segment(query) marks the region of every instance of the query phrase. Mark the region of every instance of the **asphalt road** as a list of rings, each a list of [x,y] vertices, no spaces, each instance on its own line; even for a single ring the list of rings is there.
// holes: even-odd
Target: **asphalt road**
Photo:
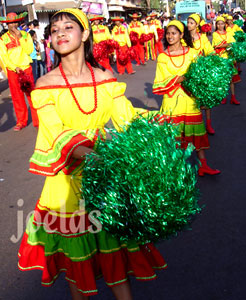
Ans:
[[[157,280],[149,282],[138,282],[131,280],[134,300],[246,300],[246,217],[246,197],[245,193],[246,163],[245,155],[246,145],[246,87],[245,80],[246,68],[243,64],[242,82],[237,85],[237,99],[242,102],[240,106],[227,104],[213,109],[213,125],[217,133],[210,138],[211,147],[207,154],[207,158],[210,165],[221,170],[222,174],[215,177],[207,176],[198,180],[201,193],[200,204],[205,207],[192,224],[192,230],[181,233],[176,238],[160,243],[158,247],[168,263],[168,270],[159,272]],[[20,272],[17,268],[17,253],[26,217],[34,208],[42,188],[44,178],[28,173],[28,161],[34,148],[36,131],[31,124],[20,132],[14,132],[15,119],[13,109],[6,82],[0,82],[1,97],[0,102],[0,204],[1,218],[0,255],[1,262],[0,299],[9,300],[50,300],[57,299],[61,300],[70,299],[69,289],[62,275],[54,286],[49,288],[42,287],[40,283],[41,271]],[[134,75],[124,75],[118,78],[128,84],[126,94],[136,107],[160,108],[162,97],[151,93],[155,70],[155,63],[151,62],[146,66],[134,67],[138,72]],[[113,299],[110,289],[105,286],[103,280],[98,281],[99,294],[91,299],[100,300],[109,300]]]

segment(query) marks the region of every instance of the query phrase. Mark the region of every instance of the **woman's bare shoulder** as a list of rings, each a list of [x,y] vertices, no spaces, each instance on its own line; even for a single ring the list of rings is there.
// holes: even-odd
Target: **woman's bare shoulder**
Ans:
[[[113,79],[114,77],[112,73],[108,70],[106,70],[104,71],[98,68],[95,68],[94,70],[96,81],[99,82],[105,80]]]
[[[49,72],[43,76],[38,79],[36,83],[35,87],[38,88],[46,86],[57,85],[61,84],[61,76],[60,72],[58,68],[55,68],[55,69]]]

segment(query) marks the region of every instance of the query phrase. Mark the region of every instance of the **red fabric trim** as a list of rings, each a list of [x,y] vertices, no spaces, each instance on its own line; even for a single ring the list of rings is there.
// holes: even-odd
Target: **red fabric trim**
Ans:
[[[174,76],[176,77],[172,79],[165,87],[161,87],[153,89],[153,93],[155,94],[162,95],[166,94],[170,97],[172,97],[170,93],[173,92],[174,95],[178,89],[183,87],[179,84],[176,84],[177,79],[178,81],[179,76]]]
[[[181,148],[186,149],[189,143],[191,143],[195,146],[196,150],[197,151],[198,151],[202,149],[209,149],[209,145],[208,136],[206,133],[205,135],[199,136],[189,136],[191,137],[185,136],[180,137],[182,138],[177,138],[177,140],[181,141]]]
[[[184,123],[188,125],[190,125],[194,124],[195,125],[203,123],[202,114],[195,114],[193,115],[188,115],[190,116],[185,115],[173,116],[165,115],[165,119],[168,121],[171,121],[176,124]]]
[[[163,53],[169,57],[172,57],[183,56],[183,53],[178,55],[170,55],[164,51],[165,52],[161,52]],[[188,52],[185,52],[186,55],[189,51],[190,49],[188,46],[187,51]]]
[[[56,105],[53,103],[48,103],[38,108],[35,109],[38,110],[50,105]]]
[[[38,202],[34,212],[34,218],[33,222],[37,227],[42,226],[48,235],[53,233],[58,234],[67,238],[78,237],[89,233],[86,232],[91,224],[89,220],[88,215],[85,211],[82,210],[80,211],[81,215],[75,215],[70,217],[66,217],[67,213],[51,211],[50,209],[46,210],[39,209]],[[60,217],[53,214],[55,213],[64,214],[64,217]],[[76,212],[71,212],[72,214]]]
[[[68,87],[64,84],[65,85],[52,85],[39,87],[34,89],[34,90],[51,89],[66,88]],[[82,83],[70,84],[72,88],[81,87],[86,87],[93,86],[93,83],[91,82],[87,83]],[[96,84],[97,86],[105,83],[115,82],[118,80],[115,78],[110,78],[112,79],[108,79],[98,82],[96,82]]]
[[[44,167],[36,164],[32,162],[30,163],[29,172],[45,176],[53,176],[55,175],[66,166],[69,162],[73,152],[72,151],[67,157],[67,155],[73,147],[73,151],[79,146],[82,145],[86,147],[93,148],[95,141],[92,141],[85,137],[80,134],[78,134],[71,139],[69,143],[64,146],[62,150],[60,159],[54,163],[53,163],[48,167]],[[68,169],[64,169],[65,174],[70,174],[73,169],[72,165],[72,170]],[[81,162],[83,161],[79,160],[81,164]]]
[[[139,280],[148,280],[155,279],[156,275],[153,269],[156,268],[165,269],[167,266],[165,261],[153,244],[147,244],[140,247],[140,251],[130,252],[125,248],[122,249],[113,253],[98,253],[88,260],[75,262],[71,260],[62,253],[58,253],[49,256],[45,256],[43,246],[32,246],[28,244],[28,237],[25,232],[23,238],[19,252],[19,269],[23,271],[27,270],[38,269],[43,270],[42,279],[42,284],[49,287],[56,279],[61,272],[66,272],[66,280],[73,282],[83,294],[89,296],[97,294],[96,281],[95,279],[103,275],[105,281],[108,285],[113,286],[118,285],[126,281],[128,274],[131,273]]]
[[[45,153],[47,153],[53,149],[54,145],[59,137],[65,133],[72,130],[73,129],[68,129],[66,130],[65,130],[58,135],[53,142],[51,147],[47,150],[43,150],[36,148],[35,147],[34,151],[39,151]]]
[[[236,83],[241,82],[241,76],[240,78],[239,74],[235,74],[237,75],[233,75],[232,80],[233,83]]]

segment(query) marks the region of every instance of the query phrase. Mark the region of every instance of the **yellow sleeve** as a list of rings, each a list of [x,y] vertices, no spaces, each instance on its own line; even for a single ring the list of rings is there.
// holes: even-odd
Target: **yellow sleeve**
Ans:
[[[131,43],[129,35],[127,29],[125,30],[125,34],[126,42],[128,47],[131,47]]]
[[[153,26],[153,32],[155,36],[155,40],[158,41],[158,37],[157,30],[155,26]]]
[[[214,32],[213,35],[212,41],[212,45],[213,47],[219,45],[221,42],[221,40],[216,32]]]
[[[22,48],[24,52],[28,55],[29,55],[33,52],[34,48],[33,41],[30,34],[26,32],[21,31],[22,35],[22,36],[19,40]]]
[[[36,174],[47,176],[51,176],[55,175],[60,171],[66,174],[71,174],[72,171],[81,165],[81,160],[75,159],[72,156],[73,151],[79,146],[81,145],[92,148],[97,138],[97,130],[93,132],[89,130],[85,131],[75,130],[64,125],[56,109],[55,98],[60,96],[59,91],[40,89],[36,89],[31,94],[32,102],[34,107],[37,111],[39,120],[39,129],[34,152],[30,160],[30,166],[29,171]]]
[[[5,67],[10,70],[15,71],[17,66],[14,64],[12,62],[9,58],[7,49],[3,41],[0,38],[0,54],[1,58],[4,63]]]
[[[167,67],[166,69],[165,54],[161,53],[158,57],[157,62],[156,72],[153,87],[153,93],[155,94],[162,95],[166,93],[168,93],[175,88],[176,82],[180,76],[176,75],[176,76],[169,73]]]
[[[232,31],[231,33],[227,33],[227,38],[226,42],[228,43],[232,43],[236,42],[233,36],[234,34]]]
[[[205,55],[206,56],[210,54],[215,52],[215,51],[207,37],[206,34],[204,34],[202,35],[204,46],[203,50]]]
[[[233,25],[235,26],[235,31],[240,31],[244,32],[242,28],[240,28],[237,24]]]
[[[111,118],[114,126],[118,131],[121,130],[122,126],[126,125],[127,124],[133,119],[136,114],[136,111],[132,104],[125,96],[126,84],[124,83],[120,83],[116,82],[111,85],[110,86],[110,92],[114,100],[113,103]]]

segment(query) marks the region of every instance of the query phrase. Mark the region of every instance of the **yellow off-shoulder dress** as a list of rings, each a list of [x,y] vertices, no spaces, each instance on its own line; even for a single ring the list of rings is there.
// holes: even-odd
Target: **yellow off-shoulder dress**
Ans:
[[[200,38],[194,41],[193,42],[193,49],[197,51],[198,53],[198,55],[202,55],[206,56],[210,54],[215,52],[215,51],[207,37],[206,34],[202,34],[198,33],[199,37]]]
[[[61,272],[65,272],[67,280],[75,284],[80,292],[88,296],[97,294],[96,278],[103,276],[107,285],[112,286],[124,283],[131,272],[138,280],[150,280],[156,277],[154,270],[166,268],[166,263],[152,243],[140,245],[133,241],[127,244],[122,244],[103,230],[97,233],[91,233],[89,229],[91,225],[90,218],[84,208],[80,198],[81,192],[81,178],[83,167],[83,161],[72,157],[73,150],[80,145],[93,148],[99,135],[105,136],[104,126],[111,118],[117,130],[136,115],[136,110],[124,95],[126,83],[117,83],[115,79],[101,81],[96,84],[98,104],[96,110],[88,115],[81,112],[78,108],[66,85],[48,86],[35,89],[31,94],[34,107],[37,109],[40,125],[35,150],[30,160],[30,172],[41,175],[47,176],[45,182],[41,196],[37,203],[34,213],[30,219],[19,250],[19,268],[23,270],[42,269],[42,284],[48,286],[52,284]],[[87,112],[94,109],[94,88],[92,84],[87,84],[73,84],[72,88],[81,108]]]
[[[161,111],[167,119],[177,124],[179,124],[180,134],[178,138],[181,140],[181,146],[185,148],[191,142],[197,150],[209,148],[209,144],[207,135],[201,112],[196,103],[195,98],[185,91],[181,85],[176,83],[179,77],[186,73],[190,64],[196,58],[198,54],[197,50],[190,48],[184,54],[178,55],[168,55],[166,52],[162,53],[158,56],[156,72],[153,87],[153,93],[156,94],[163,95],[163,100],[161,108]]]

